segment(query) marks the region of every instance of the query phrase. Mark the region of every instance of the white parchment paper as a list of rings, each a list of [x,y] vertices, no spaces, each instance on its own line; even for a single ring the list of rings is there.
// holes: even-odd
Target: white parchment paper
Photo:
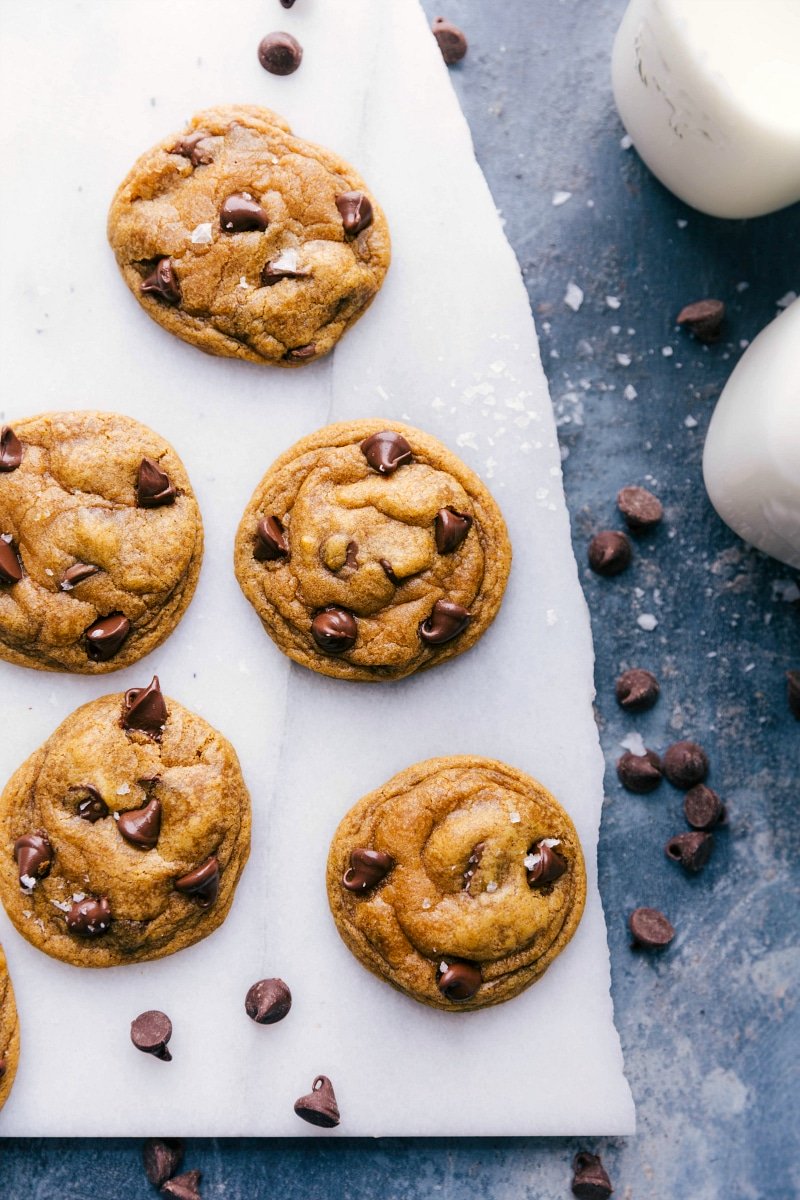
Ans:
[[[158,671],[164,689],[220,728],[236,744],[254,802],[254,850],[226,925],[206,941],[161,962],[97,972],[68,967],[31,948],[0,913],[0,933],[14,978],[22,1027],[22,1058],[14,1092],[0,1119],[4,1135],[321,1135],[294,1116],[292,1104],[320,1072],[333,1078],[343,1116],[337,1135],[381,1135],[629,1133],[635,1123],[609,996],[609,961],[594,864],[604,770],[591,708],[593,656],[588,618],[571,549],[554,426],[526,294],[444,67],[417,0],[302,0],[291,12],[254,0],[39,0],[0,6],[3,185],[0,290],[4,420],[56,408],[96,407],[127,412],[168,436],[185,461],[203,509],[208,547],[196,599],[168,643],[134,668],[99,680],[44,674],[0,664],[0,779],[4,780],[74,707],[96,696],[145,683]],[[515,558],[506,598],[496,623],[476,648],[450,664],[397,684],[343,684],[290,665],[269,640],[236,585],[231,564],[234,531],[253,486],[279,451],[326,422],[368,415],[402,418],[439,436],[488,480],[508,520]],[[328,144],[357,165],[388,212],[395,262],[376,304],[328,360],[288,373],[209,357],[173,339],[148,319],[125,290],[105,240],[105,216],[113,190],[137,155],[200,108],[222,102],[263,103],[287,116],[298,134]],[[453,1016],[418,1006],[366,973],[339,941],[327,909],[323,873],[329,839],[353,801],[412,761],[469,751],[503,759],[539,777],[570,810],[583,841],[589,873],[588,904],[577,936],[539,984],[505,1006]],[[293,1010],[280,1026],[259,1028],[244,1015],[243,996],[252,981],[276,973],[294,992]],[[127,1040],[131,1017],[152,1006],[168,1011],[174,1024],[171,1065],[138,1054]],[[293,31],[306,49],[302,68],[290,78],[269,77],[257,65],[256,44],[275,27]]]

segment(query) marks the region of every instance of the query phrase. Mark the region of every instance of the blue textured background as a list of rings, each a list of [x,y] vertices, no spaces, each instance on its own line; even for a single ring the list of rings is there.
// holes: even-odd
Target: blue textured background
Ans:
[[[600,882],[609,926],[615,1010],[640,1123],[635,1139],[597,1141],[621,1200],[787,1200],[800,1194],[797,1094],[797,958],[792,936],[797,909],[799,727],[786,711],[784,670],[799,665],[798,603],[780,597],[793,572],[745,547],[713,514],[700,481],[702,443],[714,401],[746,341],[777,313],[775,301],[800,284],[800,206],[753,222],[720,222],[687,210],[649,175],[632,150],[624,150],[609,85],[609,49],[625,0],[448,0],[443,12],[468,32],[471,53],[452,75],[473,132],[477,152],[524,271],[559,420],[576,553],[582,565],[590,533],[618,521],[613,497],[625,483],[648,483],[664,501],[667,519],[656,533],[638,541],[634,567],[614,581],[583,574],[597,651],[597,714],[609,766],[600,847]],[[568,1195],[574,1139],[325,1141],[195,1141],[188,1146],[187,1164],[204,1170],[203,1198],[234,1200],[429,1200],[478,1196],[496,1200],[557,1200]],[[649,798],[622,792],[613,770],[621,738],[636,728],[657,749],[683,735],[703,742],[712,760],[711,782],[729,804],[730,822],[702,876],[688,880],[661,852],[666,837],[683,829],[680,794],[665,785]],[[149,1196],[135,1141],[32,1141],[0,1141],[0,1196],[14,1200],[135,1200]],[[729,302],[728,340],[710,350],[675,332],[674,316],[682,304],[711,294]],[[671,950],[657,958],[630,953],[624,918],[639,903],[664,908],[679,932]],[[653,712],[634,718],[617,709],[612,686],[620,668],[650,666],[662,680],[662,698]],[[558,1046],[540,1045],[533,1028],[519,1052],[530,1058],[531,1087],[546,1088],[548,1073],[558,1070]],[[292,22],[274,0],[265,1],[265,28]],[[569,280],[586,292],[578,314],[562,303]],[[480,1107],[480,1062],[475,1063],[475,1091],[452,1102]],[[653,612],[659,627],[649,634],[635,624],[638,612]],[[566,205],[551,204],[559,190],[573,193]],[[423,0],[431,17],[442,11],[439,1]],[[213,1050],[209,1047],[209,1095],[213,1096]],[[621,298],[618,312],[605,305],[606,294]],[[617,365],[616,353],[631,354],[630,367]],[[622,396],[627,383],[639,393],[634,401]]]

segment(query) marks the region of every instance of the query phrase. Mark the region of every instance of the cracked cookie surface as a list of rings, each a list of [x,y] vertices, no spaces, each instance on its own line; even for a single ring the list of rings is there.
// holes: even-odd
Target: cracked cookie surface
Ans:
[[[288,367],[300,366],[324,356],[362,314],[380,289],[390,261],[390,239],[385,216],[357,172],[335,153],[295,137],[283,117],[260,107],[239,105],[209,109],[195,115],[182,133],[171,135],[138,159],[115,195],[108,218],[108,237],[127,285],[150,316],[173,334],[211,354]]]
[[[477,476],[436,438],[397,422],[372,419],[331,425],[300,441],[275,461],[256,489],[240,523],[235,546],[235,569],[239,583],[271,637],[290,658],[321,673],[345,679],[369,681],[398,679],[461,653],[475,643],[493,620],[502,600],[512,557],[505,524],[495,501]]]
[[[12,1088],[19,1058],[19,1025],[13,988],[3,950],[0,946],[0,1110],[4,1106]]]
[[[332,841],[327,866],[327,890],[333,918],[344,942],[366,968],[418,1001],[446,1011],[462,1011],[494,1005],[513,997],[537,980],[569,942],[580,921],[585,901],[586,881],[583,855],[574,825],[562,805],[536,780],[500,762],[470,755],[426,760],[407,769],[359,801],[341,821]]]
[[[12,922],[27,940],[47,954],[77,966],[102,967],[149,960],[171,954],[206,937],[225,920],[250,849],[250,800],[234,749],[225,738],[200,717],[161,694],[157,679],[147,687],[105,696],[76,709],[14,774],[0,798],[0,897]]]
[[[170,444],[152,430],[123,415],[88,411],[45,414],[20,420],[3,430],[0,454],[0,657],[18,665],[50,670],[97,674],[127,667],[158,646],[173,631],[193,596],[202,559],[203,533],[200,513],[184,466]]]

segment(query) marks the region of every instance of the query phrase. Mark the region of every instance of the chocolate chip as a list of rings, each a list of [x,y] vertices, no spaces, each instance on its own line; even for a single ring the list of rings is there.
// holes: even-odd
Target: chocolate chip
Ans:
[[[534,844],[526,860],[527,874],[527,882],[530,887],[543,886],[552,883],[567,872],[567,862],[553,847],[546,844],[546,840],[542,840]],[[534,862],[532,866],[527,865],[530,861]]]
[[[269,1025],[283,1020],[290,1010],[292,1001],[290,990],[283,980],[276,978],[259,980],[251,986],[245,998],[245,1009],[249,1017],[256,1023]]]
[[[136,488],[137,494],[137,505],[141,508],[153,508],[173,504],[177,493],[168,476],[151,458],[144,457],[141,461],[138,471]]]
[[[142,689],[129,689],[124,695],[122,719],[122,727],[127,730],[137,730],[158,738],[161,734],[168,717],[168,711],[161,691],[158,677],[154,676],[149,685]]]
[[[183,1160],[184,1154],[184,1142],[179,1139],[154,1139],[145,1140],[142,1152],[144,1169],[149,1182],[156,1187],[160,1187],[177,1172]]]
[[[314,1079],[311,1092],[297,1100],[294,1105],[294,1110],[296,1114],[309,1123],[319,1127],[331,1128],[337,1126],[340,1122],[340,1115],[331,1081],[323,1074]]]
[[[171,1197],[175,1200],[202,1200],[199,1187],[202,1176],[200,1169],[193,1169],[167,1181],[161,1188],[162,1194]]]
[[[657,679],[652,673],[643,669],[635,668],[624,672],[617,680],[615,686],[615,692],[616,698],[621,707],[627,711],[642,711],[652,708],[658,700],[660,689]]]
[[[23,449],[22,445],[11,427],[4,425],[0,431],[0,472],[10,472],[18,468],[22,462]]]
[[[617,531],[608,530],[600,532],[593,537],[588,547],[588,559],[591,569],[598,574],[607,577],[615,576],[627,568],[630,563],[632,555],[631,545],[626,535]]]
[[[91,784],[81,784],[70,787],[69,792],[77,792],[83,798],[77,801],[76,810],[77,814],[80,818],[93,824],[109,815],[109,809],[98,790]]]
[[[316,343],[310,343],[305,345],[287,350],[284,356],[284,360],[301,362],[314,358],[317,352]]]
[[[70,591],[80,583],[96,574],[100,571],[99,567],[81,562],[77,562],[70,567],[66,569],[62,575],[59,586],[62,591]]]
[[[455,960],[449,963],[441,963],[437,972],[437,986],[441,993],[449,1000],[457,1002],[467,1000],[476,994],[482,983],[482,978],[479,966],[475,963],[459,960]]]
[[[391,871],[395,864],[394,859],[386,853],[370,849],[358,848],[352,851],[350,855],[350,865],[343,875],[342,883],[345,888],[354,892],[365,892],[375,886]]]
[[[66,915],[66,925],[70,931],[82,937],[89,939],[103,935],[108,931],[112,918],[109,902],[106,897],[95,898],[87,897],[79,901],[75,899]]]
[[[685,740],[674,743],[664,753],[662,759],[663,774],[676,788],[687,789],[704,781],[708,772],[708,759],[703,749],[692,741]]]
[[[174,885],[177,891],[190,896],[204,909],[210,907],[216,899],[219,891],[219,865],[218,860],[215,856],[211,856],[204,862],[185,875],[176,880]]]
[[[713,838],[710,833],[697,831],[679,834],[669,839],[664,847],[666,856],[671,860],[679,864],[690,873],[696,873],[708,862],[713,846]]]
[[[636,533],[646,531],[657,525],[663,519],[663,507],[659,499],[645,488],[638,486],[628,486],[620,490],[617,496],[617,505],[629,528]]]
[[[787,695],[788,705],[790,710],[796,719],[800,720],[800,670],[791,670],[786,672],[787,686]]]
[[[104,662],[113,658],[121,648],[131,630],[131,622],[121,614],[115,614],[99,619],[85,630],[87,655],[90,660],[98,662]]]
[[[172,1024],[168,1016],[159,1010],[149,1010],[142,1013],[132,1021],[130,1032],[131,1040],[136,1048],[143,1052],[153,1055],[163,1061],[172,1061],[172,1056],[167,1047],[172,1035]]]
[[[329,654],[338,655],[350,650],[355,644],[357,639],[357,620],[348,610],[335,606],[328,606],[313,618],[311,629],[312,637],[319,648]]]
[[[581,1150],[575,1157],[573,1163],[572,1193],[581,1200],[607,1200],[613,1194],[613,1188],[599,1156]]]
[[[430,616],[419,625],[419,634],[422,641],[429,645],[438,645],[448,642],[460,634],[467,626],[473,617],[464,607],[451,601],[439,600],[434,605]]]
[[[474,874],[480,863],[485,847],[485,842],[480,842],[474,846],[467,861],[467,866],[463,874],[463,889],[469,891]]]
[[[120,812],[117,823],[117,827],[122,837],[127,841],[138,847],[148,850],[153,849],[157,844],[160,832],[162,813],[162,804],[157,798],[153,798],[146,805],[139,809]]]
[[[254,551],[254,557],[259,561],[272,561],[287,557],[289,553],[289,546],[282,523],[276,516],[270,516],[259,521],[256,530],[256,541]]]
[[[358,552],[358,544],[354,541],[350,541],[347,546],[346,550],[345,567],[352,569],[358,569],[358,564],[357,558]]]
[[[54,853],[46,833],[42,829],[33,833],[21,836],[14,842],[14,857],[18,867],[19,885],[26,890],[31,890],[39,880],[49,874],[54,858]]]
[[[242,192],[229,195],[223,203],[220,210],[220,225],[222,230],[227,233],[237,233],[251,231],[263,231],[267,229],[269,222],[267,214],[263,208],[257,203],[249,193]]]
[[[144,279],[140,286],[141,293],[151,295],[163,302],[173,306],[177,305],[181,299],[181,292],[179,282],[171,258],[164,257],[159,259],[152,273]]]
[[[636,755],[629,751],[622,755],[617,763],[617,772],[622,785],[629,791],[639,794],[646,794],[658,787],[662,779],[661,763],[658,755],[653,750],[647,750],[644,755]]]
[[[263,69],[275,75],[286,76],[295,72],[301,64],[303,53],[300,43],[290,34],[283,32],[274,32],[265,36],[261,41],[258,48],[258,57]]]
[[[676,322],[680,327],[685,327],[699,340],[706,343],[716,342],[719,338],[726,311],[725,304],[721,301],[714,299],[707,299],[695,302],[684,307],[677,316]]]
[[[282,7],[286,9],[290,9],[296,1],[294,0],[280,0]]]
[[[370,201],[366,194],[360,191],[350,191],[337,195],[335,199],[336,206],[341,215],[345,234],[349,237],[354,237],[372,224],[373,218],[373,209]]]
[[[211,135],[203,131],[196,131],[181,138],[168,153],[178,154],[190,160],[193,166],[206,165],[213,161],[213,156],[209,148],[203,149],[201,144],[207,141]]]
[[[431,27],[445,62],[448,66],[460,62],[465,56],[468,49],[468,42],[462,30],[449,21],[442,17],[436,17],[433,21]]]
[[[0,1058],[0,1081],[5,1075],[7,1070],[7,1066],[5,1058]]]
[[[11,542],[7,540],[4,536],[0,536],[0,583],[12,585],[21,581],[23,573],[20,560]]]
[[[443,555],[453,553],[464,541],[472,524],[472,517],[459,513],[454,509],[449,507],[438,510],[435,520],[435,539],[438,552]]]
[[[633,911],[630,915],[628,923],[635,946],[650,949],[661,949],[667,946],[675,936],[675,930],[664,914],[653,908],[641,907]]]
[[[393,585],[398,586],[401,582],[395,574],[388,560],[384,559],[380,559],[379,564],[390,581]]]
[[[359,445],[370,467],[383,476],[391,474],[401,466],[411,462],[413,455],[410,445],[401,434],[388,430],[375,433],[367,438]]]
[[[689,825],[698,830],[706,831],[722,823],[726,818],[726,809],[719,797],[712,789],[703,784],[699,784],[690,789],[685,795],[684,804],[684,814]]]
[[[310,277],[311,273],[309,269],[299,268],[297,264],[297,252],[293,249],[286,249],[275,258],[267,262],[261,272],[261,286],[271,286],[285,279],[298,279]]]

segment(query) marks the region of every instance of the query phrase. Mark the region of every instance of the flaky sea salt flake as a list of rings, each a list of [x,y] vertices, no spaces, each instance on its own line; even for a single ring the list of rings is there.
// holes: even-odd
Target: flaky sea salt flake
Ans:
[[[212,224],[209,222],[199,224],[193,229],[190,239],[193,244],[209,244],[213,242]]]
[[[578,312],[582,305],[584,300],[584,292],[579,286],[572,281],[570,281],[567,286],[563,303],[574,312]]]

